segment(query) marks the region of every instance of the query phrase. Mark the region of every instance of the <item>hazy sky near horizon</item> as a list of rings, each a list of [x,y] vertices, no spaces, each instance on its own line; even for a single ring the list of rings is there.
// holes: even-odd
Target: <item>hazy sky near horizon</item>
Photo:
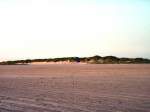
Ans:
[[[16,59],[37,58],[61,57],[68,56],[80,56],[105,55],[114,55],[120,57],[141,57],[150,58],[150,0],[0,0],[0,60],[12,60]]]

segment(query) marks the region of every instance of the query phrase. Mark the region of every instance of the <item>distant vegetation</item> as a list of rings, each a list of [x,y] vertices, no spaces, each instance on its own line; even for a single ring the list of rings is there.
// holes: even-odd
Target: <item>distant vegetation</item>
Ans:
[[[120,58],[113,56],[107,56],[103,57],[96,55],[97,56],[89,57],[69,57],[57,58],[41,59],[35,59],[29,60],[31,59],[24,60],[8,61],[0,62],[0,65],[24,65],[29,64],[35,62],[66,62],[70,63],[68,62],[81,63],[79,62],[83,63],[96,64],[146,64],[144,63],[150,64],[150,60],[149,59],[139,58]]]

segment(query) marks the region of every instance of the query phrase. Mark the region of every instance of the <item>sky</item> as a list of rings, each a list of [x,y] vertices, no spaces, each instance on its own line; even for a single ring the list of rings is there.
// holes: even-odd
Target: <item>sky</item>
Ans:
[[[150,0],[0,0],[0,61],[7,60],[25,59],[42,58],[60,57],[77,56],[85,56],[102,55],[100,56],[112,55],[120,57],[139,57],[150,58]]]

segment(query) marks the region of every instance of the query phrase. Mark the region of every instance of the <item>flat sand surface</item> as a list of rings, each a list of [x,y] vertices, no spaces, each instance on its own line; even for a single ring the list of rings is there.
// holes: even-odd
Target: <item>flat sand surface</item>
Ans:
[[[84,64],[86,65],[78,64],[61,64],[53,65],[26,65],[0,66],[0,112],[150,112],[150,65],[143,65],[145,64],[137,65],[136,64],[130,65],[121,65],[123,64],[113,65],[110,64],[106,65],[96,65]]]

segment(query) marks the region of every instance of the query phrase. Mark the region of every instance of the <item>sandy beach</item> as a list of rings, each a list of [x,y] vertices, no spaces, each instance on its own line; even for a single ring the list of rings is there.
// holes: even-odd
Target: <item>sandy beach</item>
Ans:
[[[41,64],[43,65],[10,65],[0,66],[0,112],[150,112],[150,65],[142,64],[141,65],[133,64],[128,65],[126,64],[108,64],[104,65],[84,64],[55,64],[47,65]]]

